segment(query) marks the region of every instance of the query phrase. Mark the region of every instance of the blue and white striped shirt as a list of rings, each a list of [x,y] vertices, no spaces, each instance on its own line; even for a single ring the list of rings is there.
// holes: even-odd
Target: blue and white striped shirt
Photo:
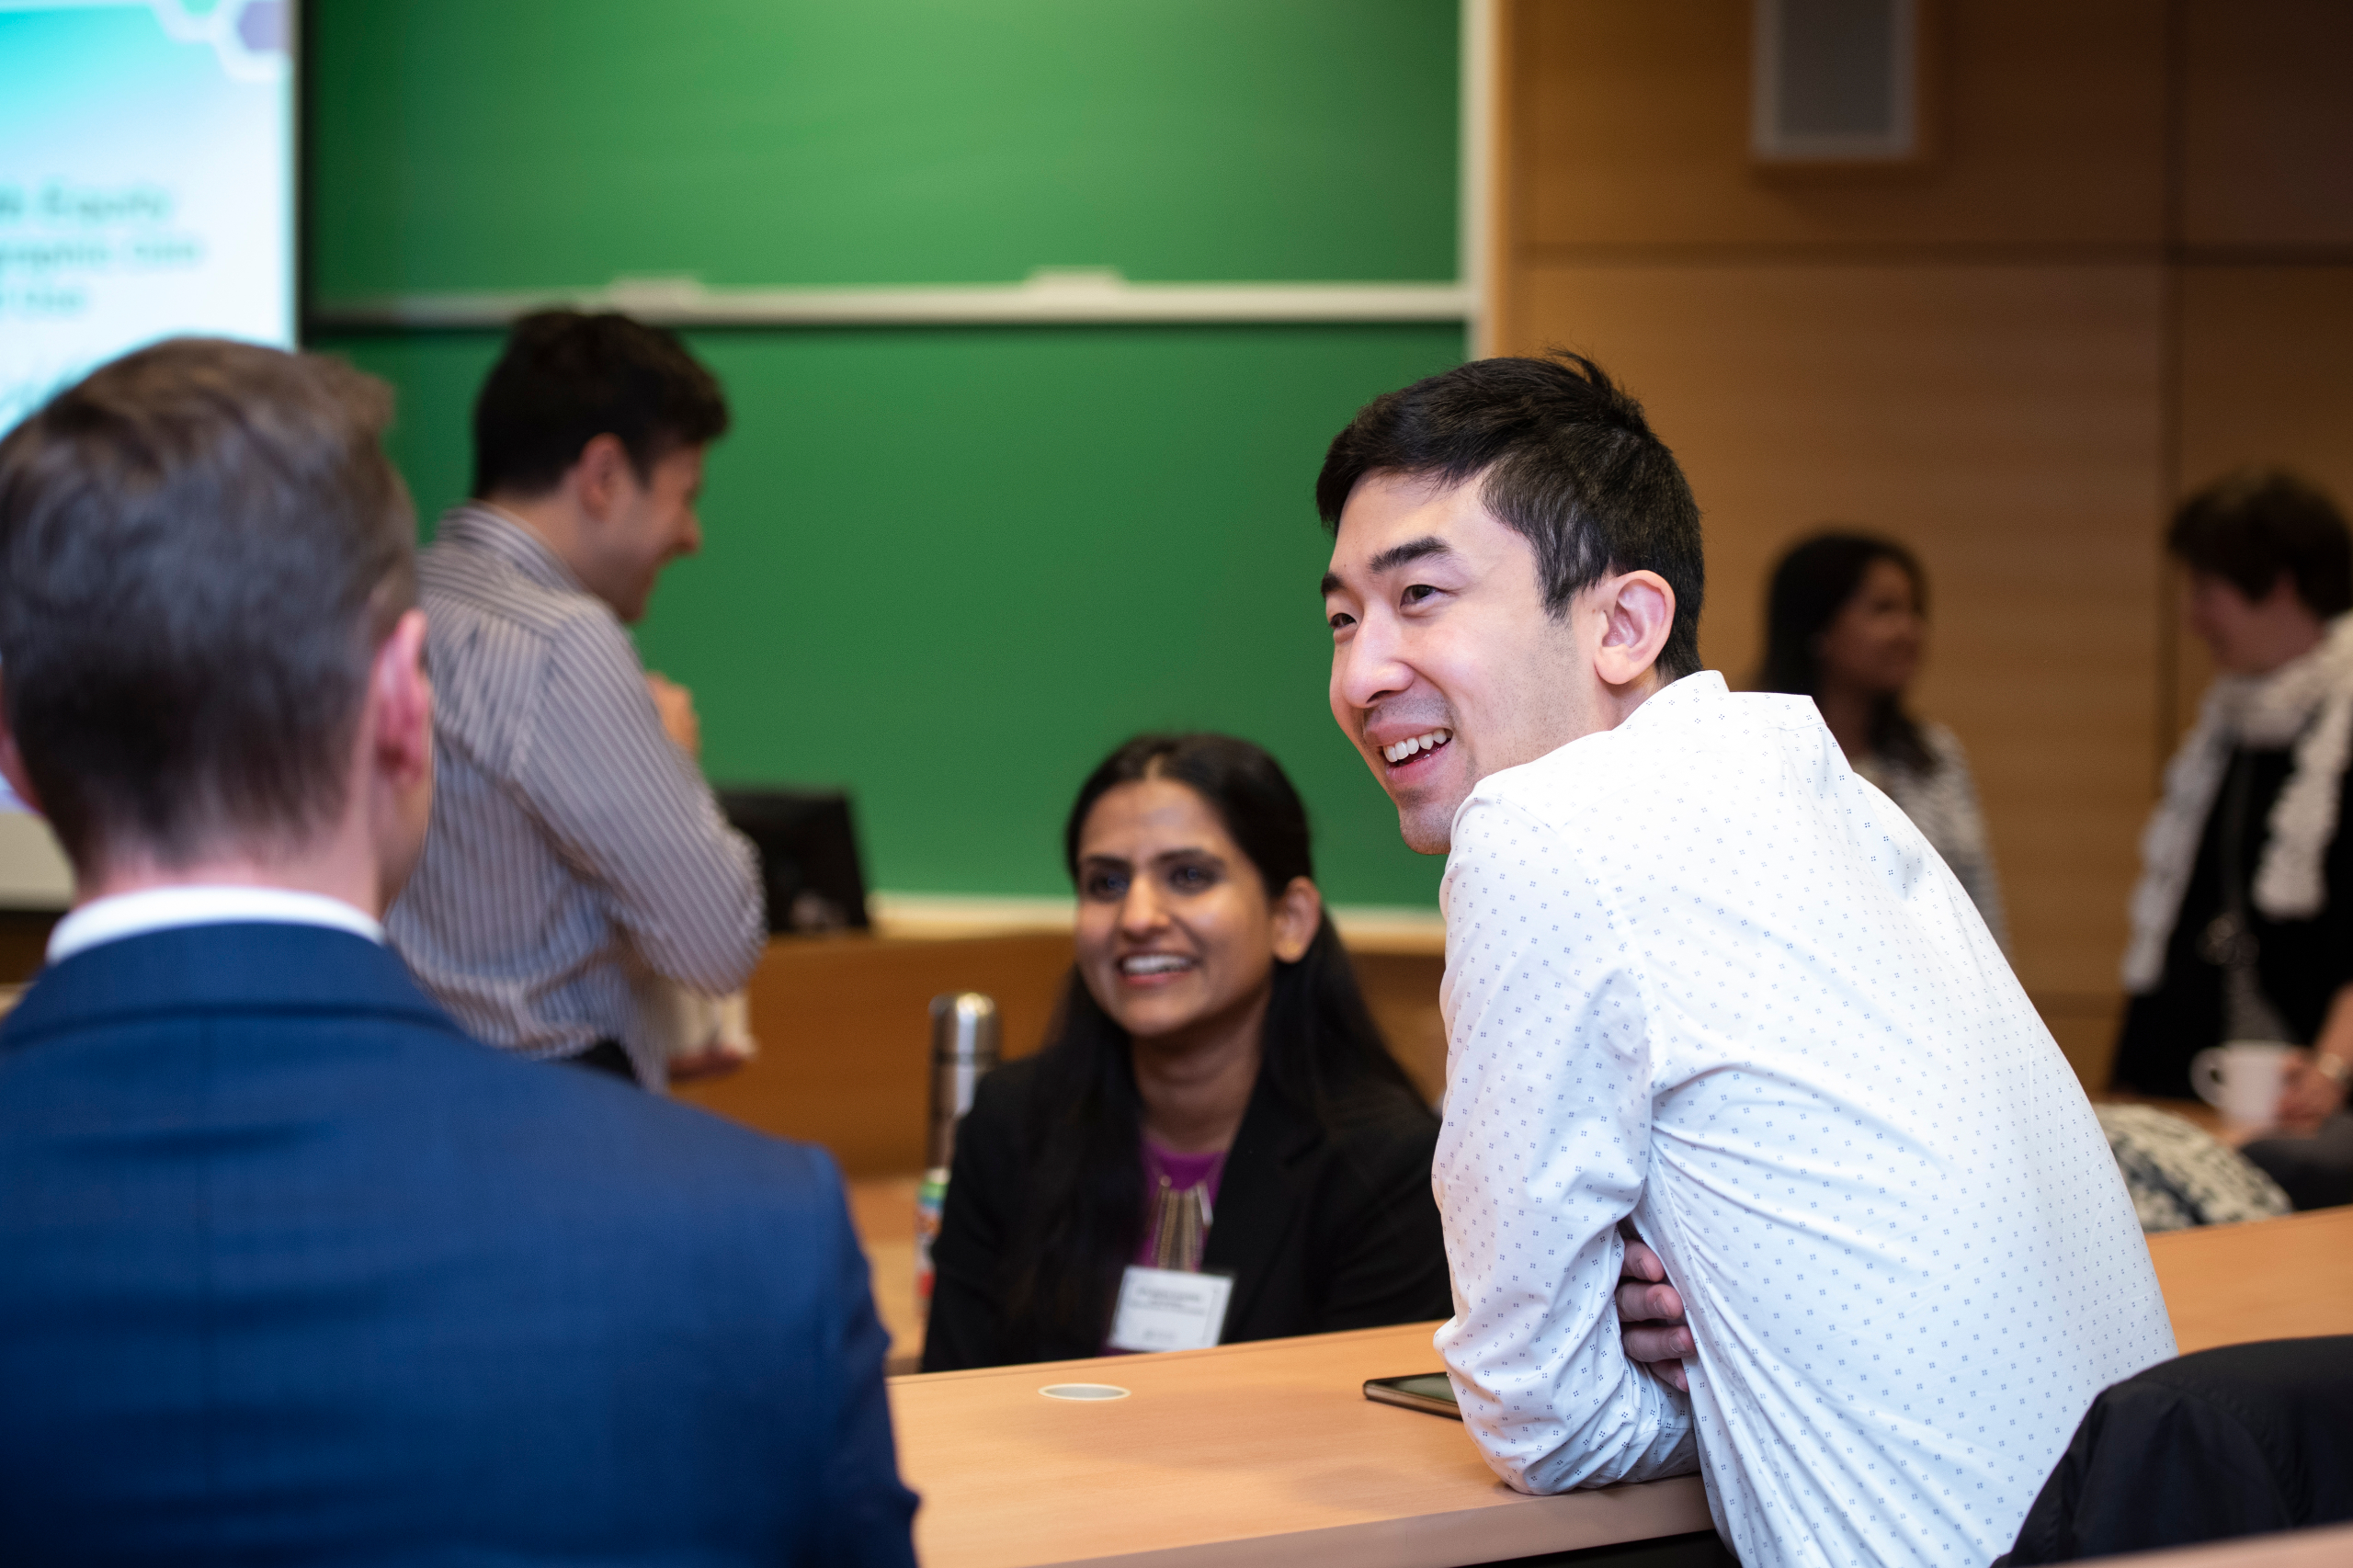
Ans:
[[[611,608],[585,590],[545,542],[510,517],[478,502],[451,510],[418,565],[435,703],[436,779],[429,834],[419,866],[384,922],[392,940],[424,986],[477,1038],[535,1058],[572,1056],[607,1037],[621,1041],[647,1086],[664,1084],[676,985],[717,996],[743,986],[766,942],[762,898],[753,846],[728,827],[699,768],[664,732],[634,647]]]

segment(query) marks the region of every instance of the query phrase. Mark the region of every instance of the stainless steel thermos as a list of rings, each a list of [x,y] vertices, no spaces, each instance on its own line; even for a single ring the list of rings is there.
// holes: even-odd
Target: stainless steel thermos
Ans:
[[[999,1061],[1000,1037],[998,1012],[993,998],[974,991],[942,994],[931,1001],[931,1069],[926,1170],[918,1189],[915,1245],[915,1286],[918,1303],[927,1307],[933,1285],[932,1243],[939,1229],[958,1122],[970,1108],[978,1080]]]

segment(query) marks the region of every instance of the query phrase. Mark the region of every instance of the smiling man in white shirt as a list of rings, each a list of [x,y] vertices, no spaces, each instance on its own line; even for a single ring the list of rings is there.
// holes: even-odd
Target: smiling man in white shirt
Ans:
[[[1394,801],[1410,846],[1446,854],[1448,1088],[1435,1173],[1457,1301],[1438,1337],[1472,1436],[1508,1483],[1540,1494],[1702,1470],[1719,1530],[1746,1565],[1985,1562],[2003,1550],[2095,1393],[2174,1351],[2164,1306],[2125,1192],[2085,1097],[1961,886],[1896,806],[1852,772],[1810,702],[1733,693],[1697,659],[1702,562],[1699,512],[1678,468],[1635,403],[1585,358],[1481,360],[1376,400],[1334,441],[1316,494],[1336,544],[1323,592],[1334,638],[1333,712]],[[1629,1223],[1665,1262],[1688,1312],[1691,1350],[1676,1377],[1630,1359],[1613,1308]]]

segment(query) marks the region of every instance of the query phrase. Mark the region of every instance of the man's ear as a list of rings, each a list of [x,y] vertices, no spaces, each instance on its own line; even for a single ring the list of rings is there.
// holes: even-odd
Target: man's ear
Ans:
[[[425,617],[419,609],[404,611],[371,658],[358,758],[364,829],[374,860],[374,909],[380,916],[397,896],[419,860],[429,824],[433,778],[431,687],[424,666]]]
[[[1274,956],[1281,962],[1295,962],[1305,954],[1320,928],[1323,913],[1319,889],[1309,878],[1295,877],[1274,902],[1272,912]]]
[[[369,671],[369,701],[373,713],[370,762],[383,782],[402,790],[431,778],[432,693],[424,661],[426,621],[422,610],[412,608],[402,615],[376,652]]]
[[[5,701],[0,701],[0,778],[5,778],[8,786],[24,803],[37,813],[41,812],[40,801],[11,728],[6,719]]]
[[[634,487],[635,474],[626,449],[619,437],[607,432],[592,437],[583,448],[579,459],[567,476],[582,511],[599,523],[608,520],[620,507]]]
[[[1593,608],[1603,617],[1602,631],[1595,654],[1596,675],[1608,687],[1621,688],[1643,679],[1654,666],[1672,631],[1676,609],[1675,591],[1663,576],[1653,571],[1641,570],[1601,580],[1594,588]]]

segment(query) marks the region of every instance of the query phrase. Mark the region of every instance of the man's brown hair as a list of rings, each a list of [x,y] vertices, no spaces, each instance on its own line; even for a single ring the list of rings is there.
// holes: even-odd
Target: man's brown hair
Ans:
[[[2190,569],[2227,580],[2252,602],[2267,598],[2282,576],[2290,578],[2298,597],[2316,616],[2326,620],[2353,608],[2353,531],[2332,498],[2323,490],[2288,470],[2273,467],[2248,467],[2225,475],[2184,501],[2172,519],[2165,540],[2171,552]]]
[[[390,388],[336,361],[224,340],[180,338],[126,355],[60,393],[0,441],[0,701],[46,815],[84,874],[127,850],[181,866],[225,844],[260,852],[299,844],[340,814],[372,654],[415,597],[413,507],[380,441],[392,410]]]

